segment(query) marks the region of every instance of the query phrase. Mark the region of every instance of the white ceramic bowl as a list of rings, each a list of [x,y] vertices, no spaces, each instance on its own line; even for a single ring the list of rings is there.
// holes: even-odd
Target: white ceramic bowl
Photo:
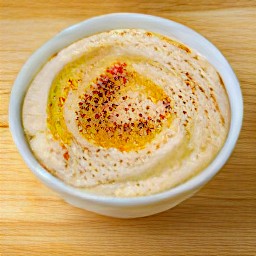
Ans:
[[[243,105],[242,96],[239,83],[231,67],[218,49],[202,36],[185,26],[170,20],[148,15],[128,13],[115,13],[89,19],[66,29],[51,39],[33,54],[25,64],[21,70],[13,86],[11,96],[9,110],[9,121],[12,134],[20,153],[31,170],[44,184],[61,195],[65,200],[71,204],[84,209],[104,215],[123,218],[130,218],[146,216],[158,213],[171,208],[194,194],[220,170],[229,157],[237,141],[241,128],[243,112]],[[139,28],[158,33],[175,38],[194,49],[199,53],[207,58],[210,63],[218,70],[224,82],[229,98],[231,109],[231,124],[229,134],[224,146],[211,164],[198,175],[183,184],[162,193],[143,197],[131,198],[114,198],[95,195],[80,191],[80,190],[69,186],[53,176],[40,165],[33,155],[25,138],[22,125],[21,112],[24,96],[33,78],[40,69],[47,61],[51,56],[75,41],[94,34],[105,31],[120,28]]]

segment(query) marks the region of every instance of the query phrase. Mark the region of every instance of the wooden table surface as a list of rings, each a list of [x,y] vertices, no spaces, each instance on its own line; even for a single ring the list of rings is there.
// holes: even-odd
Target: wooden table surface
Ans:
[[[207,1],[167,1],[131,0],[126,2],[115,0],[110,1],[68,0],[6,1],[2,0],[0,8],[1,15],[0,20],[0,136],[0,255],[132,255],[256,255],[256,99],[256,1],[227,1],[223,0]],[[131,220],[121,220],[104,217],[70,206],[36,179],[25,164],[18,152],[12,140],[8,124],[8,107],[11,88],[15,78],[27,58],[39,47],[58,32],[71,25],[93,16],[112,12],[138,12],[165,17],[184,24],[196,30],[215,44],[223,53],[231,64],[240,81],[244,98],[244,119],[242,131],[236,147],[231,157],[220,173],[195,196],[171,210],[154,216]]]

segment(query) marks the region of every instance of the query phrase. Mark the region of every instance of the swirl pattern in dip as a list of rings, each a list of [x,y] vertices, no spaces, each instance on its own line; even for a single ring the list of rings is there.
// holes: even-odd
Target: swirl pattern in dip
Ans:
[[[229,103],[224,86],[218,73],[206,60],[184,45],[171,39],[142,30],[126,29],[101,33],[81,40],[64,49],[48,61],[34,79],[26,95],[23,108],[23,119],[24,129],[33,152],[42,165],[50,172],[70,185],[96,193],[121,197],[130,197],[147,195],[161,192],[184,182],[199,172],[211,162],[224,144],[228,132],[230,119]]]

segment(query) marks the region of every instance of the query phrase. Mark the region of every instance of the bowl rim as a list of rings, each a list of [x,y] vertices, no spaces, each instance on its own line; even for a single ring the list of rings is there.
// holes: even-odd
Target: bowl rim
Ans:
[[[150,15],[135,13],[112,13],[104,15],[93,17],[71,26],[63,30],[48,41],[32,54],[23,66],[18,75],[14,83],[12,88],[9,106],[9,124],[13,139],[22,157],[32,172],[47,186],[59,193],[107,205],[118,206],[127,206],[146,205],[161,201],[198,189],[211,179],[223,166],[231,155],[239,136],[242,124],[243,114],[243,102],[242,95],[238,79],[226,59],[216,47],[200,34],[184,25],[168,19]],[[53,176],[39,164],[30,149],[25,137],[22,124],[21,111],[25,94],[31,81],[38,71],[46,62],[51,57],[50,53],[57,52],[71,43],[80,39],[86,36],[78,37],[79,30],[90,27],[94,24],[99,30],[103,23],[112,22],[127,21],[127,20],[136,24],[140,22],[144,22],[149,24],[153,23],[159,26],[175,27],[186,31],[211,48],[218,56],[227,70],[232,81],[233,95],[232,99],[231,92],[226,89],[230,101],[231,117],[229,133],[224,145],[212,162],[203,170],[195,176],[187,181],[171,189],[156,194],[137,197],[120,198],[93,194],[68,185],[59,179]],[[141,29],[141,24],[135,27]],[[110,29],[104,29],[101,31],[106,31]],[[68,44],[65,40],[69,41]]]

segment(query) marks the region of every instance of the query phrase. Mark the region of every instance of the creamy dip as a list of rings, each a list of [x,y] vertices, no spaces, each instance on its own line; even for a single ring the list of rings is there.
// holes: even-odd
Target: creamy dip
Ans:
[[[108,196],[127,197],[142,196],[161,192],[183,183],[204,169],[214,158],[224,144],[229,129],[230,113],[228,98],[222,80],[212,65],[204,58],[186,46],[172,39],[146,31],[137,29],[125,29],[105,32],[85,38],[65,48],[47,62],[33,80],[25,97],[23,108],[23,122],[25,133],[34,154],[44,168],[57,177],[70,185],[91,192]]]

